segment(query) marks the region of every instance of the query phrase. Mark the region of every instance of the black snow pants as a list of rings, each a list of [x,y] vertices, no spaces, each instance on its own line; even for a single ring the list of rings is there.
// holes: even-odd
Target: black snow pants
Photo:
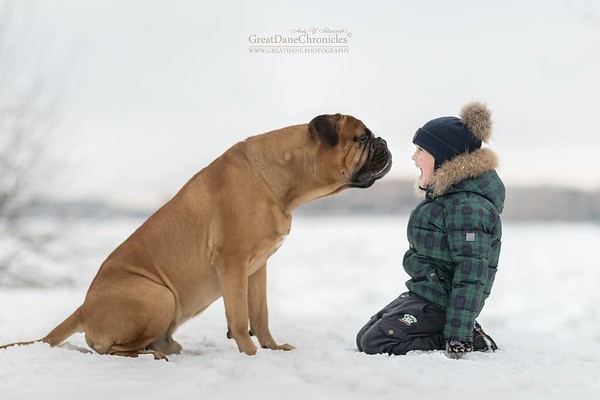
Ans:
[[[369,322],[360,330],[357,336],[357,345],[359,350],[368,354],[375,354],[386,353],[392,355],[402,355],[413,350],[441,350],[445,348],[445,344],[443,332],[446,318],[446,314],[443,308],[407,291],[401,295],[371,318]]]

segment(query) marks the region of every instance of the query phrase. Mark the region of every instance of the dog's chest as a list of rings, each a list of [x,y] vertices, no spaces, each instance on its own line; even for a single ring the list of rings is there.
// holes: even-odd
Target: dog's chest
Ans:
[[[281,235],[274,240],[270,240],[269,243],[265,243],[264,246],[260,246],[255,253],[250,259],[248,271],[248,274],[251,275],[264,265],[270,256],[276,252],[280,247],[283,243],[288,234],[286,233]]]

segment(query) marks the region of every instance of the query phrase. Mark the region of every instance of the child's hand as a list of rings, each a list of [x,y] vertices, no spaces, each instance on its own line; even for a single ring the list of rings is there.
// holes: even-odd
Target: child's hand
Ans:
[[[446,344],[446,355],[450,358],[454,359],[458,359],[462,358],[464,354],[473,351],[472,343],[468,342],[464,342],[452,339],[447,339]]]

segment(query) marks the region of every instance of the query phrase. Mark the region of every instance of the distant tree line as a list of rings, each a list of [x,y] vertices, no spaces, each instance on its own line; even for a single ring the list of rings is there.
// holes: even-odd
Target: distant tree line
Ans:
[[[502,216],[503,220],[510,221],[581,221],[600,222],[600,190],[593,192],[555,187],[507,187],[505,206]],[[303,206],[298,210],[300,214],[311,215],[335,215],[359,213],[366,214],[409,214],[421,199],[415,194],[414,185],[411,181],[385,179],[366,190],[350,189],[330,198],[313,202]]]

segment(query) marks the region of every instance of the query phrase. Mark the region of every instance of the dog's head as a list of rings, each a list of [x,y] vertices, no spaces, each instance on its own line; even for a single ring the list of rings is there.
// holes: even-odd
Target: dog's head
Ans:
[[[374,182],[387,174],[392,167],[392,157],[385,140],[374,135],[360,120],[348,115],[335,114],[317,116],[308,125],[309,132],[321,141],[319,161],[324,164],[320,167],[327,170],[327,176],[340,184],[338,191],[348,187],[366,188],[372,186]]]

